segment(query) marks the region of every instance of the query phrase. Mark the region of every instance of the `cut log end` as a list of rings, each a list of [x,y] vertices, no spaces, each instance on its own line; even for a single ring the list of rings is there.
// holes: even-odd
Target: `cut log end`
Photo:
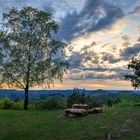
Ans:
[[[103,111],[103,109],[98,107],[90,109],[89,108],[88,113],[102,113]]]

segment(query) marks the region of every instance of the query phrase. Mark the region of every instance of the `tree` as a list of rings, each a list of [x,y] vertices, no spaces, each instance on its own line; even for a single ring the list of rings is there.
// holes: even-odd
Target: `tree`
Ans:
[[[140,85],[140,56],[137,56],[133,57],[127,66],[129,71],[129,73],[125,75],[124,74],[125,79],[127,79],[131,81],[132,85],[134,88],[135,89],[139,89]]]
[[[53,39],[54,34],[57,32],[59,26],[53,19],[51,14],[31,7],[25,7],[20,10],[13,8],[7,13],[3,13],[3,20],[1,24],[0,39],[0,59],[1,81],[1,86],[6,85],[17,88],[25,90],[24,109],[27,110],[28,108],[28,94],[29,88],[37,85],[41,85],[45,82],[48,87],[54,83],[55,79],[62,81],[64,73],[68,67],[68,63],[64,60],[64,47],[67,45],[62,42]]]
[[[71,95],[68,97],[67,102],[67,106],[70,107],[74,104],[87,104],[90,102],[90,98],[87,94],[86,96],[86,92],[85,89],[81,90],[77,89],[79,88],[74,88]]]

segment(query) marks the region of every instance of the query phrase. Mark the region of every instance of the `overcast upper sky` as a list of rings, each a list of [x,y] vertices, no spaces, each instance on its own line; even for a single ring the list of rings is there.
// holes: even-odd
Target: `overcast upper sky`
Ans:
[[[24,6],[32,6],[46,11],[52,12],[56,21],[60,24],[60,29],[56,37],[61,40],[67,41],[68,45],[67,54],[67,58],[71,64],[70,69],[67,75],[66,75],[62,84],[56,82],[54,89],[70,89],[76,87],[80,88],[93,89],[132,89],[130,82],[124,80],[122,75],[126,72],[126,66],[132,57],[139,54],[140,50],[140,0],[0,0],[0,19],[2,19],[2,13],[8,11],[12,7],[16,7],[20,8]]]

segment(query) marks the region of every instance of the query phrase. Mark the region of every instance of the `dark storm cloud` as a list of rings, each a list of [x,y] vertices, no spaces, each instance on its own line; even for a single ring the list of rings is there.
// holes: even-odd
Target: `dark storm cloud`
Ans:
[[[120,54],[123,58],[125,60],[129,60],[134,56],[138,55],[140,52],[140,43],[137,43],[136,45],[135,43],[133,47],[128,47],[123,50],[121,50]]]
[[[83,9],[80,13],[74,12],[70,14],[69,12],[63,19],[61,23],[61,27],[59,33],[58,32],[58,37],[63,39],[70,40],[76,36],[84,35],[85,34],[91,32],[100,30],[105,28],[109,28],[115,21],[124,16],[124,14],[121,8],[111,5],[103,0],[87,0],[87,1]]]

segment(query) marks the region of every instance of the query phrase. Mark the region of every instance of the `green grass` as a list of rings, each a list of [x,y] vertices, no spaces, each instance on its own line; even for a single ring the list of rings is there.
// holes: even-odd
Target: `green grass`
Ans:
[[[104,113],[98,114],[92,114],[84,117],[78,118],[69,118],[65,117],[64,119],[58,119],[57,116],[64,111],[61,110],[45,111],[34,111],[28,110],[30,111],[16,110],[0,110],[0,140],[106,140],[110,137],[114,140],[114,139],[123,140],[139,140],[140,138],[140,107],[128,106],[115,106],[113,107],[104,109]]]

